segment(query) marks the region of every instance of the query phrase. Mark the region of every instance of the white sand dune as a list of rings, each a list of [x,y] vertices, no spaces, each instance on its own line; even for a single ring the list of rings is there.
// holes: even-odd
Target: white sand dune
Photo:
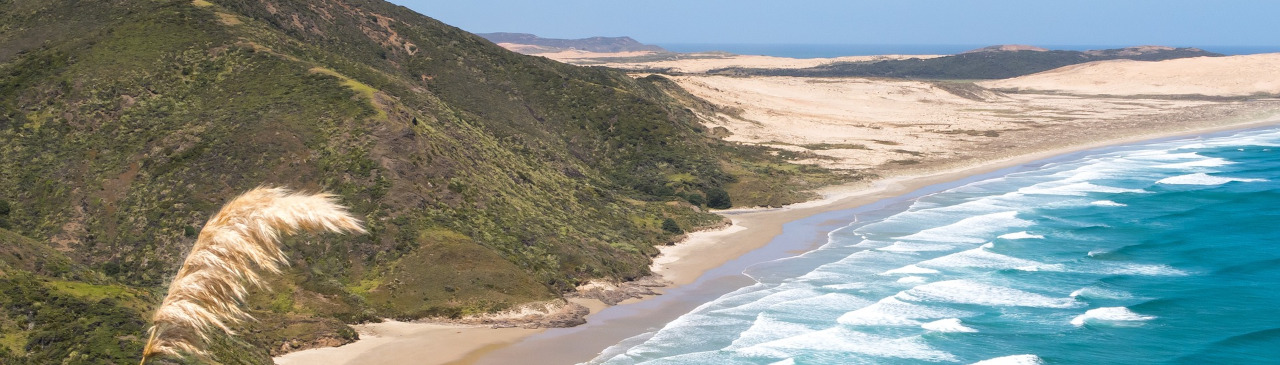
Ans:
[[[941,57],[941,55],[886,55],[852,56],[829,58],[807,58],[803,59],[757,55],[738,55],[716,52],[672,54],[661,54],[657,52],[645,51],[607,53],[576,50],[554,50],[543,46],[509,43],[498,43],[498,45],[516,52],[545,57],[562,62],[579,65],[604,66],[627,70],[667,69],[674,72],[691,73],[704,73],[710,70],[724,68],[752,68],[787,69],[808,68],[838,62],[868,62],[885,60],[918,58],[923,59]],[[640,60],[645,58],[653,58],[650,60]]]
[[[1280,53],[1220,57],[1201,57],[1151,62],[1124,60],[1100,61],[1071,66],[1011,79],[981,82],[977,84],[990,88],[1053,91],[1082,94],[1107,95],[1178,95],[1245,96],[1259,94],[1280,94]]]
[[[891,79],[699,76],[671,76],[673,80],[689,92],[716,105],[715,111],[702,111],[703,123],[710,128],[721,127],[732,133],[727,140],[777,147],[812,156],[799,162],[845,169],[871,169],[882,175],[886,171],[992,158],[1142,133],[1161,128],[1189,129],[1259,108],[1277,109],[1275,102],[1261,107],[1244,103],[1189,99],[1087,96],[997,92],[967,83],[937,82]]]
[[[941,57],[937,55],[894,55],[850,56],[830,58],[809,58],[803,59],[754,55],[702,54],[696,58],[648,62],[630,62],[623,59],[599,59],[598,65],[622,69],[638,70],[645,69],[668,69],[675,72],[692,73],[704,73],[711,70],[725,68],[796,69],[814,67],[837,62],[869,62],[887,60],[917,58],[923,59]]]

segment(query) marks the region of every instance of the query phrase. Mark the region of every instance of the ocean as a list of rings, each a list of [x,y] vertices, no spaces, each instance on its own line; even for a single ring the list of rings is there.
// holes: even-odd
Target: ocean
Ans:
[[[720,51],[744,55],[762,55],[795,58],[831,58],[835,57],[896,54],[913,55],[940,55],[955,54],[991,45],[859,45],[837,44],[718,44],[696,43],[658,44],[669,51],[684,53]],[[1280,46],[1214,46],[1189,46],[1227,55],[1238,55],[1280,52]],[[1041,47],[1057,50],[1088,50],[1111,49],[1127,47],[1122,45],[1049,45]]]
[[[896,203],[859,211],[842,227],[829,232],[825,245],[804,254],[752,265],[743,272],[756,282],[708,302],[656,330],[629,339],[604,351],[591,363],[620,364],[1152,364],[1275,363],[1280,359],[1280,232],[1280,129],[1263,129],[1186,139],[1175,139],[1093,151],[971,181]]]

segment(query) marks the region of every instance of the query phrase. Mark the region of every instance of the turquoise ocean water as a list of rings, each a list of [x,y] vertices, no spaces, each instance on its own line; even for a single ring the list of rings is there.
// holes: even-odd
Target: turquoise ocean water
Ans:
[[[853,223],[830,233],[826,245],[803,255],[754,265],[744,272],[758,282],[704,304],[656,331],[640,335],[609,349],[593,362],[612,364],[1141,364],[1280,363],[1280,175],[1280,128],[1115,148],[967,184],[911,200],[898,207],[860,213]]]

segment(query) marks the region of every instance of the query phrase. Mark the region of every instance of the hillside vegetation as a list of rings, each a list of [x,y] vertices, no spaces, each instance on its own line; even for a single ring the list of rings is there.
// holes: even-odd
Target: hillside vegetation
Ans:
[[[254,294],[250,304],[259,321],[245,325],[240,339],[225,339],[216,353],[223,363],[263,363],[269,355],[294,348],[346,342],[356,337],[343,323],[392,318],[454,317],[506,309],[525,302],[553,299],[591,279],[624,280],[645,276],[656,245],[678,240],[678,232],[720,223],[721,217],[704,212],[707,206],[778,205],[810,198],[802,190],[850,178],[821,169],[791,165],[762,148],[720,142],[676,102],[669,81],[657,76],[637,80],[607,69],[581,68],[509,52],[481,38],[386,2],[362,0],[236,0],[74,1],[0,0],[0,199],[6,236],[45,254],[37,266],[5,266],[0,288],[4,293],[3,363],[132,362],[138,358],[143,317],[157,302],[205,220],[228,199],[258,185],[283,185],[302,190],[335,192],[367,224],[370,234],[359,236],[306,236],[285,241],[293,266],[273,284],[274,292]],[[65,267],[84,271],[75,275],[48,267]],[[80,326],[41,331],[43,325]]]

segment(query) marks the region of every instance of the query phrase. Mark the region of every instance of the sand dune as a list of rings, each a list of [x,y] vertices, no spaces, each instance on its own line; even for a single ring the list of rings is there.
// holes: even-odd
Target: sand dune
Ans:
[[[361,340],[341,347],[321,348],[295,352],[274,358],[276,365],[304,364],[309,365],[374,364],[418,364],[422,363],[441,364],[462,360],[469,354],[486,346],[500,346],[543,331],[538,329],[504,328],[497,330],[488,327],[390,321],[379,323],[363,324],[354,326],[361,336]]]
[[[597,65],[630,70],[653,69],[668,69],[674,72],[691,73],[704,73],[711,70],[723,68],[752,68],[789,69],[808,68],[838,62],[867,62],[896,59],[925,58],[941,57],[936,55],[895,55],[851,56],[831,58],[813,58],[803,59],[753,55],[693,54],[694,58],[662,61],[636,62],[620,59],[599,59]]]
[[[885,60],[918,58],[923,59],[941,57],[940,55],[892,55],[850,56],[830,58],[809,58],[803,59],[756,55],[738,55],[714,52],[700,53],[686,53],[628,52],[604,53],[575,50],[552,52],[542,50],[543,47],[505,43],[499,45],[516,52],[545,57],[562,62],[586,66],[603,66],[627,70],[642,70],[665,69],[672,72],[689,73],[704,73],[711,70],[723,68],[754,68],[785,69],[808,68],[838,62],[868,62]]]
[[[996,92],[968,83],[850,78],[676,76],[670,77],[691,93],[717,105],[714,111],[702,111],[705,126],[722,127],[733,133],[726,139],[795,151],[811,157],[800,161],[834,168],[866,170],[882,175],[898,170],[927,168],[1014,154],[1142,132],[1150,128],[1190,128],[1260,108],[1277,109],[1275,102],[1260,106],[1245,103],[1190,99],[1126,98]]]
[[[1124,60],[1102,61],[1070,66],[1031,75],[1003,80],[980,82],[979,85],[990,88],[1050,91],[1080,94],[1113,95],[1177,95],[1242,96],[1261,94],[1280,94],[1280,53],[1222,57],[1202,57],[1151,62]]]
[[[606,53],[577,50],[558,50],[542,46],[512,43],[497,43],[501,47],[520,53],[545,57],[558,61],[582,66],[603,66],[627,70],[648,70],[661,69],[682,73],[704,73],[711,70],[725,68],[749,68],[786,69],[809,68],[837,62],[872,62],[877,61],[915,58],[924,59],[942,57],[942,55],[885,55],[851,56],[828,58],[792,58],[756,55],[739,55],[720,52],[670,53],[643,51]]]

